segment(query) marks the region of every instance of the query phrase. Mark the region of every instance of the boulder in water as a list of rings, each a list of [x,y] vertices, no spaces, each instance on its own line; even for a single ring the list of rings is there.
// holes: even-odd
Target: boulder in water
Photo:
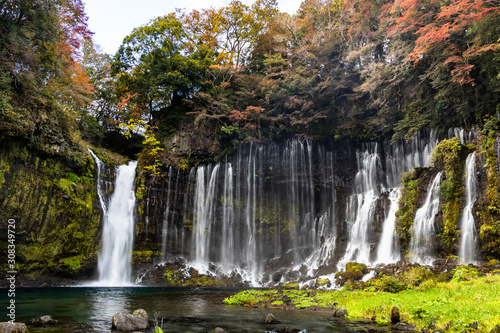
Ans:
[[[26,327],[24,323],[1,322],[0,325],[0,333],[29,333],[29,331],[27,327]]]
[[[210,332],[211,333],[226,333],[226,332],[223,328],[219,327],[216,327],[215,329]]]
[[[54,320],[52,316],[48,315],[43,315],[45,316],[42,316],[38,319],[34,319],[29,322],[32,324],[39,325],[54,324],[58,322],[57,320]]]
[[[150,324],[154,323],[154,319],[150,316],[149,315],[144,309],[136,309],[133,313],[133,315],[137,315],[142,317],[147,320]]]
[[[271,313],[268,313],[261,321],[261,323],[268,324],[274,324],[279,323],[279,322],[275,316]]]
[[[112,321],[112,327],[122,331],[127,331],[142,330],[148,328],[149,326],[148,320],[143,317],[143,316],[135,314],[131,314],[122,312],[119,312],[113,316]]]
[[[336,310],[335,309],[334,316],[335,317],[344,317],[348,314],[348,310],[345,308],[340,308]]]

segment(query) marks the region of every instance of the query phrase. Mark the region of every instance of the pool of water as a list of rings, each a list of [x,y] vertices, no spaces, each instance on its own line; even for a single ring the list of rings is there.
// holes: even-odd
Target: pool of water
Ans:
[[[59,288],[31,288],[19,289],[16,293],[16,321],[27,323],[32,319],[45,315],[50,315],[60,322],[55,325],[39,326],[27,324],[30,332],[111,332],[111,321],[114,314],[121,311],[132,312],[136,309],[142,308],[152,316],[156,314],[158,319],[163,318],[163,332],[197,332],[195,333],[208,332],[217,327],[222,327],[228,332],[266,332],[286,327],[290,330],[297,329],[307,333],[320,332],[375,331],[374,326],[363,328],[363,324],[350,322],[347,326],[340,322],[332,322],[332,313],[273,309],[251,308],[223,305],[222,300],[229,295],[229,291],[219,290],[181,289],[137,287],[116,288],[74,287],[61,287]],[[2,310],[0,321],[7,321],[6,310],[7,300],[7,290],[0,290],[3,295],[0,302]],[[259,323],[271,311],[281,323],[271,325]]]

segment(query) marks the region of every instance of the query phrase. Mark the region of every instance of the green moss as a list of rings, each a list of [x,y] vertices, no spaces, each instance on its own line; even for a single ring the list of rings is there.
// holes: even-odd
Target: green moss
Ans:
[[[455,269],[455,271],[453,275],[452,281],[457,282],[463,281],[466,280],[470,280],[477,277],[479,273],[477,269],[475,268],[470,267],[466,266],[460,266]]]
[[[495,145],[497,136],[500,130],[500,122],[492,117],[486,120],[484,127],[479,138],[481,155],[486,162],[484,166],[486,169],[487,175],[486,194],[477,200],[476,205],[482,208],[478,213],[479,220],[481,224],[480,235],[482,242],[482,247],[485,252],[494,257],[500,258],[500,202],[498,192],[498,186],[499,176],[497,168],[498,158],[496,154],[496,149]]]
[[[381,324],[386,324],[392,308],[396,306],[400,309],[401,320],[416,324],[418,330],[429,325],[434,319],[438,322],[436,330],[443,330],[449,321],[453,321],[453,325],[446,331],[452,333],[466,331],[470,323],[476,319],[479,323],[478,332],[488,332],[500,322],[500,314],[498,310],[500,306],[500,275],[490,275],[483,277],[442,283],[434,281],[420,290],[406,289],[397,293],[385,292],[375,292],[356,290],[345,291],[339,290],[317,290],[313,292],[306,290],[293,290],[279,292],[275,290],[264,291],[248,290],[240,292],[224,300],[226,305],[237,305],[265,307],[286,299],[290,305],[299,308],[303,308],[312,306],[320,308],[331,309],[334,303],[337,308],[344,307],[348,309],[348,318],[370,318],[376,316]]]
[[[81,255],[77,256],[75,256],[67,258],[62,259],[58,262],[61,264],[65,266],[70,270],[72,271],[76,271],[80,269],[81,267],[81,263],[83,256]]]
[[[466,157],[470,152],[469,147],[461,144],[459,138],[455,138],[442,140],[435,148],[432,154],[431,160],[431,164],[436,168],[444,170],[445,174],[445,178],[440,185],[440,195],[442,199],[443,224],[440,233],[437,237],[445,255],[456,253],[458,233],[457,226],[460,214],[461,204],[464,194],[464,180],[465,174],[464,169]]]
[[[348,284],[350,287],[356,281],[361,280],[363,276],[369,272],[365,264],[350,262],[346,264],[346,267],[343,272],[337,272],[335,275],[335,281],[337,285],[341,285]]]
[[[95,264],[99,239],[99,227],[101,212],[93,207],[99,207],[93,175],[93,161],[86,157],[86,152],[75,151],[70,154],[62,156],[38,156],[36,152],[30,152],[21,147],[22,143],[11,142],[10,145],[0,146],[0,165],[9,166],[2,175],[6,180],[0,192],[1,217],[16,219],[17,236],[19,272],[24,275],[34,277],[40,274],[67,272],[72,274],[79,270],[75,267],[85,267]],[[76,256],[81,256],[79,266],[76,262]]]
[[[411,231],[419,197],[418,185],[419,181],[418,179],[412,179],[410,172],[402,174],[402,188],[401,196],[399,200],[398,210],[396,213],[396,220],[395,224],[397,233],[400,239],[403,251],[406,251],[411,238]]]
[[[299,289],[299,283],[295,282],[289,282],[291,283],[287,283],[283,285],[283,288],[286,289]]]
[[[159,252],[155,252],[151,250],[148,250],[144,251],[133,251],[132,255],[132,259],[133,263],[151,263],[154,256],[159,256],[160,254]]]

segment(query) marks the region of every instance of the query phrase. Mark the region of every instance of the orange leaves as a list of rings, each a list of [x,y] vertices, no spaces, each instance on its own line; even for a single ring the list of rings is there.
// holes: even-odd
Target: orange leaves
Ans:
[[[474,81],[475,80],[471,78],[470,73],[474,65],[470,64],[462,63],[458,63],[455,67],[451,72],[453,82],[456,82],[462,85],[466,84],[470,84],[475,85]]]
[[[442,65],[452,65],[450,73],[453,81],[462,84],[474,84],[470,74],[474,66],[468,63],[468,58],[480,55],[487,51],[498,49],[498,44],[481,45],[481,40],[475,41],[474,45],[470,45],[458,47],[455,43],[454,38],[468,29],[472,25],[483,19],[500,13],[499,9],[494,0],[453,0],[444,4],[438,0],[395,0],[394,4],[386,9],[385,14],[388,22],[390,16],[395,17],[388,29],[389,35],[413,32],[417,37],[406,59],[417,64],[424,56],[432,51],[433,56],[444,58]],[[453,50],[452,55],[449,50]]]
[[[261,107],[253,106],[249,106],[244,110],[246,111],[241,112],[237,110],[232,110],[230,114],[229,118],[233,124],[239,124],[241,120],[242,121],[248,122],[247,121],[247,120],[251,122],[257,122],[258,123],[260,119],[260,114],[262,114],[265,109]]]
[[[500,43],[491,43],[493,44],[489,44],[481,46],[477,46],[475,45],[468,48],[463,54],[463,56],[468,58],[471,57],[479,56],[488,51],[497,51],[500,47]]]
[[[232,110],[230,114],[229,119],[234,123],[238,123],[242,120],[246,120],[248,115],[237,110]]]

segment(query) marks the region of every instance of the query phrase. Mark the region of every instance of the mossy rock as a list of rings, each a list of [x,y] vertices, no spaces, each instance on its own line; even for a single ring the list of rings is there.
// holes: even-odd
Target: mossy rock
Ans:
[[[296,290],[299,289],[299,283],[295,282],[291,282],[289,283],[285,283],[283,286],[284,289],[292,289]]]
[[[329,287],[331,284],[330,280],[326,278],[318,278],[316,281],[315,286],[316,288],[325,287]]]
[[[352,262],[348,262],[345,269],[343,272],[336,272],[335,277],[336,284],[341,286],[345,284],[349,281],[351,282],[360,281],[364,275],[368,273],[369,271],[365,264]]]

